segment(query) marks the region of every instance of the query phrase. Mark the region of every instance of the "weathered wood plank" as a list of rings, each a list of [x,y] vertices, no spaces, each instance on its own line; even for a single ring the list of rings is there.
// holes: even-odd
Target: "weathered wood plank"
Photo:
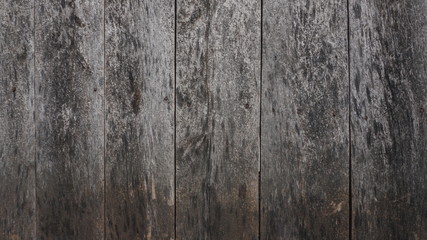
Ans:
[[[33,1],[29,0],[11,1],[1,0],[0,5],[0,239],[35,239],[35,233],[35,151],[34,104],[34,41]]]
[[[276,0],[264,1],[263,16],[263,42],[261,152],[261,239],[347,239],[349,234],[349,189],[348,172],[349,153],[347,51],[347,28],[346,1],[315,0]]]
[[[353,177],[353,239],[406,239],[410,240],[427,239],[427,117],[426,113],[427,105],[427,0],[403,0],[399,1],[389,0],[364,0],[360,1],[350,0],[351,52],[351,117]]]
[[[35,80],[36,84],[37,170],[37,239],[103,239],[104,234],[103,201],[103,159],[104,140],[103,91],[104,86],[103,69],[103,0],[88,1],[48,0],[37,0],[35,9],[36,29],[36,69]]]
[[[192,0],[178,0],[177,5],[177,84],[176,88],[177,176],[177,239],[258,239],[258,212],[259,130],[260,54],[260,23],[261,5],[259,0],[239,0],[235,1],[215,0],[204,1]]]
[[[106,239],[174,239],[174,21],[174,1],[166,0],[151,1],[117,0],[106,0],[106,7],[106,198]]]

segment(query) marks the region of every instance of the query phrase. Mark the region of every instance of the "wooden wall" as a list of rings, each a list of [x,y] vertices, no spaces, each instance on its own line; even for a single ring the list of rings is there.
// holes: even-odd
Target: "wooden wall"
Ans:
[[[421,240],[427,237],[427,0],[80,0],[0,0],[0,239],[11,240],[38,239],[210,239],[215,240],[252,239],[360,239]]]

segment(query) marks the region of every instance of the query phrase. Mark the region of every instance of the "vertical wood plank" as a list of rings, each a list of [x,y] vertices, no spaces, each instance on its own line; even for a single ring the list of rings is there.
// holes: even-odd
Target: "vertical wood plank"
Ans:
[[[412,240],[427,239],[427,114],[427,67],[427,1],[423,0],[410,1],[406,0],[398,1],[388,0],[358,1],[350,0],[351,42],[351,116],[354,202],[353,207],[353,239],[407,239]]]
[[[10,1],[2,0],[0,4],[0,239],[35,239],[35,160],[34,99],[34,41],[33,0]]]
[[[104,140],[103,91],[104,85],[103,70],[103,1],[37,0],[36,5],[36,70],[35,79],[36,83],[37,165],[37,239],[103,239],[104,234],[103,201],[103,158]]]
[[[107,239],[174,239],[174,21],[174,1],[166,0],[151,1],[117,0],[106,0],[106,143],[106,225]]]
[[[273,0],[264,2],[263,15],[263,66],[262,73],[261,178],[261,239],[347,239],[349,234],[349,192],[348,169],[349,155],[347,51],[347,28],[346,1],[342,0]]]
[[[258,239],[258,214],[259,130],[260,52],[260,23],[261,3],[256,0],[239,0],[235,1],[215,0],[204,1],[192,0],[177,0],[177,84],[176,88],[177,176],[177,239]]]

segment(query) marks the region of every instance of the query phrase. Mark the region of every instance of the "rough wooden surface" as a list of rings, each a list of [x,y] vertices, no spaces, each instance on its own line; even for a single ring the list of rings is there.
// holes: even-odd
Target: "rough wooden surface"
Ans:
[[[364,239],[418,240],[427,239],[427,0],[157,0],[0,0],[0,239],[249,239]]]
[[[260,1],[252,0],[227,1],[223,0],[204,1],[192,0],[178,0],[177,5],[177,74],[176,85],[177,179],[177,223],[177,239],[258,239],[258,182],[259,160],[259,101],[260,79],[260,18],[261,8]]]
[[[353,174],[353,224],[353,239],[403,239],[414,240],[427,239],[427,114],[427,71],[426,67],[427,57],[427,0],[395,1],[390,0],[358,1],[351,0],[350,3],[351,53],[351,114]]]
[[[1,0],[0,5],[0,239],[33,239],[35,235],[35,172],[34,166],[35,134],[33,113],[34,109],[34,69],[33,48],[34,40],[33,4],[31,0],[11,1]]]
[[[103,95],[104,82],[103,73],[103,0],[77,1],[37,0],[35,14],[36,23],[35,56],[36,109],[37,173],[37,239],[103,239],[104,231],[103,206],[103,160],[104,138]]]
[[[174,239],[174,21],[174,2],[169,0],[149,1],[140,1],[128,0],[124,1],[106,0],[106,7],[106,233],[107,239]]]
[[[347,239],[349,234],[348,163],[349,159],[348,142],[348,99],[346,1],[296,1],[277,0],[264,2],[263,13],[263,42],[261,152],[261,239]]]

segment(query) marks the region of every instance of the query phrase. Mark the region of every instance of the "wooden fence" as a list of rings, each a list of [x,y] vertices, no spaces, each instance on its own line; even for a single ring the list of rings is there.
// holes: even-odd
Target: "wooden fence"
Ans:
[[[210,239],[214,240],[295,239],[426,240],[427,233],[427,0],[110,0],[0,0],[0,239],[11,240],[42,239]]]

